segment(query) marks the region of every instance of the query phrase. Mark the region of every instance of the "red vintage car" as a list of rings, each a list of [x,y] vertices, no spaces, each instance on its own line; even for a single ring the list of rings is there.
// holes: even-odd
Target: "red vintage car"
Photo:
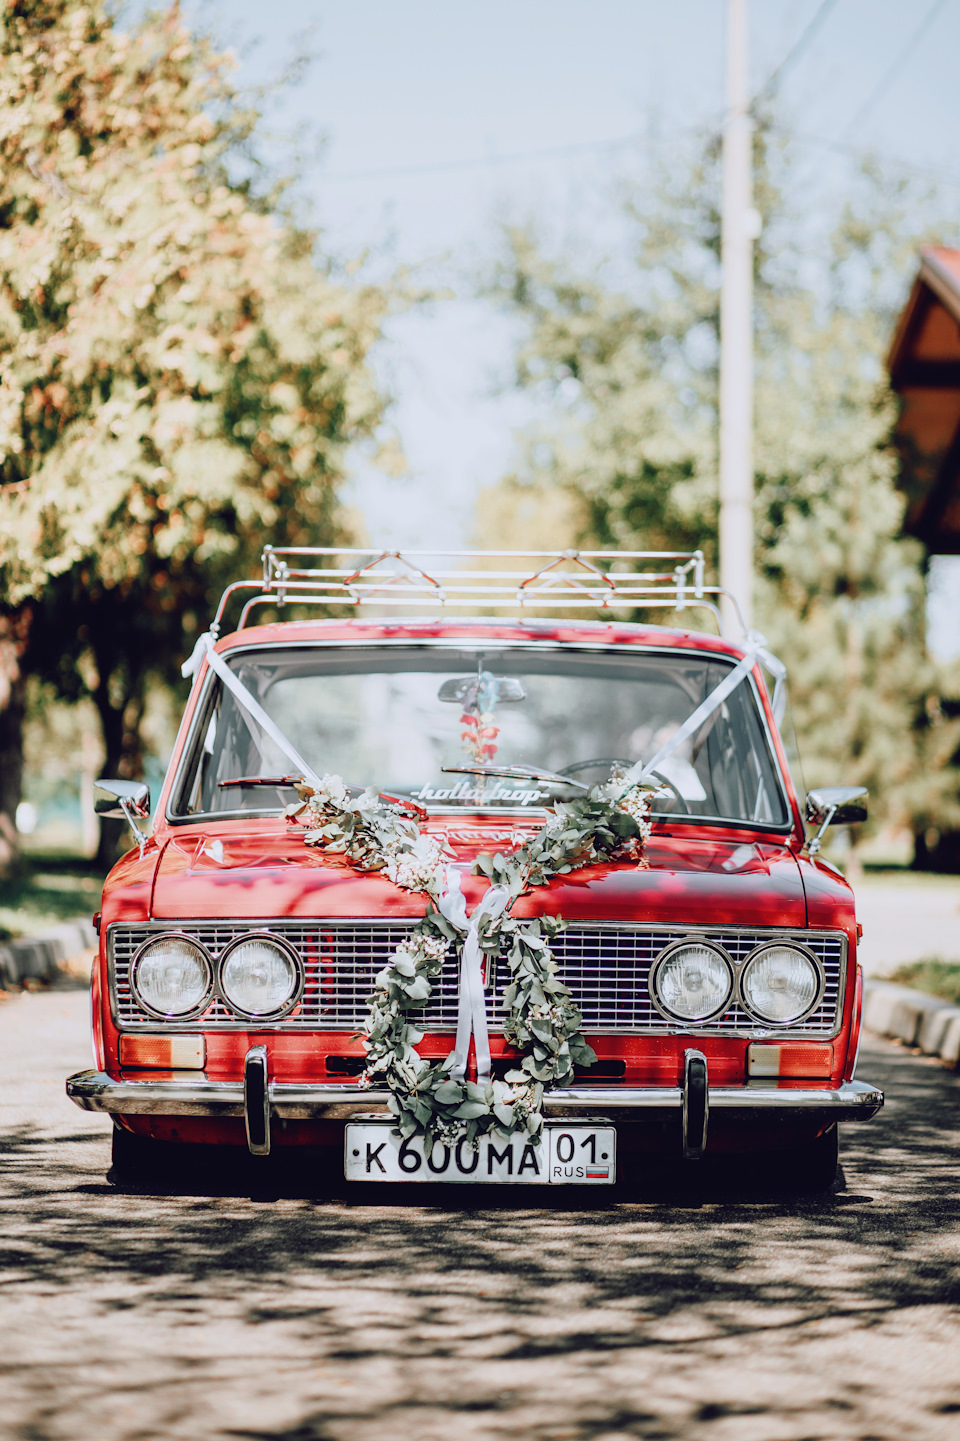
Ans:
[[[783,670],[754,633],[737,641],[674,626],[567,618],[576,608],[633,614],[642,603],[715,609],[719,592],[704,585],[702,556],[489,556],[478,571],[433,568],[424,557],[266,551],[264,580],[232,586],[195,654],[193,685],[152,828],[114,868],[104,887],[92,997],[95,1068],[69,1078],[67,1092],[79,1106],[113,1115],[113,1176],[129,1180],[174,1142],[209,1148],[316,1146],[348,1180],[609,1184],[667,1158],[750,1152],[806,1189],[830,1186],[838,1169],[838,1123],[870,1119],[884,1102],[879,1089],[855,1077],[862,988],[853,893],[841,874],[818,855],[824,826],[864,818],[864,791],[842,786],[806,797],[809,841],[778,724],[785,696]],[[297,811],[312,776],[344,815],[363,786],[443,866],[463,897],[460,938],[493,882],[477,858],[518,854],[583,799],[643,773],[649,821],[626,847],[522,889],[512,905],[513,922],[562,917],[548,950],[596,1060],[571,1066],[564,1084],[541,1086],[528,1129],[430,1133],[396,1130],[397,1108],[367,1054],[371,994],[432,904],[430,895],[311,836]],[[417,1057],[439,1063],[461,1048],[446,1090],[466,1118],[495,1093],[510,1108],[515,1091],[521,1053],[503,1033],[509,971],[488,940],[471,1038],[460,1034],[468,985],[463,945],[446,950],[410,1033]],[[137,823],[150,814],[145,785],[101,781],[98,808]],[[351,606],[346,618],[249,623],[252,609],[294,603]],[[223,616],[244,589],[250,592],[236,631],[216,640]],[[455,605],[509,608],[521,618],[456,618]],[[383,613],[432,604],[440,619]]]

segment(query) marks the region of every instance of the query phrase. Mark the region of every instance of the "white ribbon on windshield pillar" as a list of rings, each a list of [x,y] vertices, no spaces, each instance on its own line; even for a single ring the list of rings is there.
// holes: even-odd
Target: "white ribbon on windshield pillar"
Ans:
[[[181,673],[186,678],[197,674],[204,657],[210,667],[236,699],[287,758],[294,763],[298,771],[309,784],[316,786],[321,784],[320,779],[252,694],[239,680],[222,657],[214,650],[215,642],[210,632],[205,632],[198,639],[190,658],[181,666]]]
[[[624,795],[638,782],[649,779],[659,766],[679,749],[723,703],[733,691],[750,673],[758,660],[762,661],[777,679],[779,689],[786,672],[783,664],[766,650],[764,638],[756,632],[751,632],[751,644],[741,660],[690,715],[674,734],[666,741],[648,762],[637,761],[624,776]]]
[[[447,886],[436,902],[442,915],[465,936],[461,952],[457,1031],[451,1077],[463,1081],[467,1066],[471,1032],[474,1038],[479,1083],[489,1079],[491,1062],[482,971],[483,953],[479,940],[480,923],[485,916],[496,918],[502,914],[511,899],[507,888],[490,886],[468,920],[459,870],[452,866],[446,866]]]

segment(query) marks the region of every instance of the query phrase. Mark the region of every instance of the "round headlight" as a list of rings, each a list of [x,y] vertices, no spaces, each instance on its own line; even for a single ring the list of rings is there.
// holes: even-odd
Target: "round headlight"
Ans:
[[[252,1018],[274,1017],[289,1010],[299,995],[301,980],[300,966],[294,955],[273,937],[254,934],[234,942],[223,954],[220,970],[220,986],[224,996],[233,1009]]]
[[[212,968],[206,953],[200,945],[188,937],[180,935],[167,935],[147,943],[139,952],[134,961],[131,983],[135,996],[142,1007],[154,1016],[165,1018],[180,1017],[197,1013],[204,1008],[212,988]]]
[[[761,1021],[779,1024],[787,1024],[801,1019],[813,1009],[819,998],[821,987],[821,976],[818,966],[808,953],[793,945],[771,944],[756,951],[745,963],[740,980],[741,995],[748,1009]]]
[[[666,951],[654,967],[651,983],[655,1000],[672,1017],[683,1021],[702,1022],[718,1017],[727,1009],[733,988],[732,968],[726,957],[714,946],[697,941],[679,943]]]

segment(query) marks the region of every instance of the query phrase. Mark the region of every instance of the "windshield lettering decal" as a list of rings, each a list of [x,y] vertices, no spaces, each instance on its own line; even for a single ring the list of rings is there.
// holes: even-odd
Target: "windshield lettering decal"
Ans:
[[[450,787],[435,788],[426,782],[419,790],[409,792],[412,799],[422,801],[470,801],[485,805],[507,803],[524,806],[532,804],[547,797],[549,793],[538,789],[513,789],[498,780],[490,789],[478,787],[467,782],[460,782]]]

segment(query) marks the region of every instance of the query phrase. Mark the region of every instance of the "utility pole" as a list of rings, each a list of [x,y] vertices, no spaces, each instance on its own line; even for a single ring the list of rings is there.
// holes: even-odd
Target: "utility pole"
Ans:
[[[752,446],[753,410],[753,241],[759,232],[757,212],[752,208],[751,157],[752,126],[747,89],[747,0],[726,0],[726,111],[723,138],[723,179],[721,243],[722,275],[720,330],[720,495],[719,550],[721,586],[736,595],[747,629],[752,623],[753,558],[753,469]],[[733,608],[725,601],[722,606],[726,631],[736,637],[738,628]]]

